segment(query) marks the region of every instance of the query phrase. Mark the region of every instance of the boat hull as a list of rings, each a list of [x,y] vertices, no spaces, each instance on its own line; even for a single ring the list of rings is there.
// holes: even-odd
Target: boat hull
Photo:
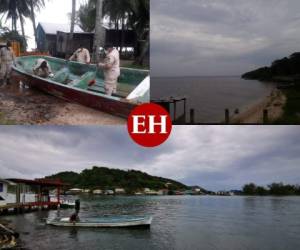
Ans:
[[[100,219],[88,219],[74,223],[70,223],[67,219],[59,220],[53,219],[55,220],[47,220],[47,224],[50,225],[60,227],[77,227],[98,228],[125,228],[140,227],[144,227],[146,228],[151,226],[152,221],[152,217],[140,217],[142,218],[128,219],[110,219],[106,218]]]
[[[102,95],[98,95],[85,91],[58,84],[54,84],[46,80],[41,79],[26,73],[21,72],[14,68],[12,74],[12,79],[17,82],[21,81],[29,86],[40,90],[44,92],[62,99],[89,107],[95,109],[114,115],[126,118],[137,105],[129,102],[124,99],[119,100]]]

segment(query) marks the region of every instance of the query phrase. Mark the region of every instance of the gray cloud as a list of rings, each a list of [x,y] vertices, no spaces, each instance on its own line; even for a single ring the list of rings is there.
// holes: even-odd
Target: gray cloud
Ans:
[[[237,75],[255,68],[269,64],[274,60],[288,55],[299,50],[300,4],[299,0],[254,0],[250,1],[242,0],[213,0],[209,1],[203,0],[167,0],[163,1],[153,0],[151,4],[151,52],[152,72],[153,76],[184,75]]]
[[[125,127],[7,127],[0,127],[0,177],[38,178],[62,171],[74,171],[79,172],[94,165],[111,167],[123,169],[135,169],[144,171],[150,174],[176,179],[190,185],[196,184],[213,190],[233,188],[240,188],[244,183],[252,181],[264,185],[274,181],[283,181],[295,184],[300,183],[300,173],[299,168],[300,158],[299,154],[300,148],[300,128],[296,126],[269,126],[265,127],[259,126],[207,126],[195,127],[189,126],[175,127],[168,142],[160,147],[153,149],[142,148],[132,142],[128,135]]]

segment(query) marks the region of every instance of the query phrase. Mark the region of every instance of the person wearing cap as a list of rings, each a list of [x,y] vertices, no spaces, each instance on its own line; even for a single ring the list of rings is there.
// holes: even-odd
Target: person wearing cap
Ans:
[[[105,51],[106,57],[103,63],[98,63],[98,67],[102,69],[104,73],[105,91],[106,94],[110,96],[118,91],[117,90],[117,84],[118,78],[120,75],[120,58],[118,50],[111,45],[112,44],[108,44],[104,47]]]
[[[52,77],[53,77],[53,74],[51,68],[49,64],[45,59],[41,58],[39,58],[38,60],[37,58],[35,65],[33,67],[33,73],[38,76],[43,78]]]
[[[80,45],[79,49],[77,49],[69,59],[71,61],[75,61],[86,64],[89,64],[91,60],[89,51],[85,48],[84,49],[83,45]]]
[[[0,61],[1,65],[0,70],[0,84],[9,84],[11,72],[13,64],[15,64],[15,55],[11,47],[11,45],[12,45],[10,41],[7,41],[7,43],[5,47],[1,48],[0,53]]]

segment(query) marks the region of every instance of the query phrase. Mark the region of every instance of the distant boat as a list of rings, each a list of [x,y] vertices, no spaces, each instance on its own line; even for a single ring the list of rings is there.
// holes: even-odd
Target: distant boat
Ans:
[[[80,221],[73,223],[70,222],[69,218],[48,219],[46,223],[50,225],[61,227],[78,227],[101,228],[121,228],[126,227],[124,228],[131,227],[150,227],[152,222],[152,217],[150,216],[143,217],[125,216],[118,216],[116,217],[110,217],[92,218],[88,218],[80,219]]]
[[[118,86],[117,93],[112,96],[106,95],[104,89],[104,78],[102,70],[97,70],[95,65],[82,64],[75,62],[69,62],[62,59],[45,56],[25,56],[16,58],[16,64],[13,68],[12,78],[17,82],[22,82],[27,85],[38,89],[60,98],[109,113],[118,116],[127,118],[130,113],[137,105],[150,102],[150,79],[148,70],[144,70],[125,68],[121,68],[121,74],[118,80]],[[38,58],[43,58],[48,61],[54,74],[54,78],[42,78],[34,75],[32,70],[33,66]]]

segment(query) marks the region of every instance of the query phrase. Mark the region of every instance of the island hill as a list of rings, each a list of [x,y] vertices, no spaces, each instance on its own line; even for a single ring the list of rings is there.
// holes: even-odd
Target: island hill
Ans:
[[[243,80],[244,79],[255,80],[265,81],[284,82],[292,82],[299,81],[300,79],[300,52],[296,52],[289,56],[279,60],[275,60],[271,65],[270,67],[263,67],[250,72],[248,72],[242,75]]]
[[[84,169],[81,173],[69,172],[61,172],[54,175],[45,177],[47,179],[58,179],[70,185],[66,193],[74,193],[81,192],[99,194],[137,194],[159,195],[182,194],[207,194],[211,192],[197,186],[193,187],[189,187],[179,182],[169,179],[149,175],[149,174],[134,170],[130,170],[126,171],[118,169],[112,169],[104,167],[96,167],[96,166],[91,169]]]

